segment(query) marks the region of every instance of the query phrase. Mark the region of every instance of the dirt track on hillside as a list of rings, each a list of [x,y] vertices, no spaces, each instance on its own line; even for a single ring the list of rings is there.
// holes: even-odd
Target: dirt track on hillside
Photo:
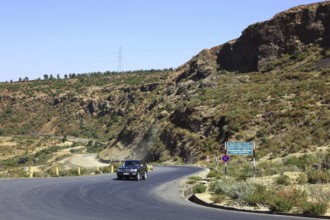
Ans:
[[[98,167],[102,167],[110,165],[107,163],[103,163],[98,161],[97,156],[97,154],[76,154],[60,162],[61,163],[66,165],[70,167],[74,167],[75,166],[87,168]]]

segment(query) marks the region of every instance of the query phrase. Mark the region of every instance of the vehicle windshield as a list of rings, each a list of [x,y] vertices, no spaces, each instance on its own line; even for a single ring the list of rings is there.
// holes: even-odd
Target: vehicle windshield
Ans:
[[[140,164],[140,162],[138,161],[125,161],[124,167],[125,166],[139,166]]]

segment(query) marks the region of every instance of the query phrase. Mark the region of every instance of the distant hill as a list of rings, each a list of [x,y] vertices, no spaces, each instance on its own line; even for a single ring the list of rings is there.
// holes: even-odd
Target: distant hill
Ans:
[[[131,158],[145,158],[156,161],[181,160],[185,162],[196,162],[223,151],[223,144],[227,141],[256,141],[258,148],[258,158],[271,153],[275,157],[328,145],[330,141],[330,22],[330,1],[300,6],[275,15],[271,20],[254,24],[245,29],[239,38],[211,49],[205,49],[177,69],[160,71],[155,70],[125,73],[103,73],[83,74],[65,79],[53,79],[0,84],[0,135],[7,136],[20,134],[35,135],[45,134],[61,136],[66,135],[89,138],[106,142],[106,147],[100,151],[99,157],[104,160]]]

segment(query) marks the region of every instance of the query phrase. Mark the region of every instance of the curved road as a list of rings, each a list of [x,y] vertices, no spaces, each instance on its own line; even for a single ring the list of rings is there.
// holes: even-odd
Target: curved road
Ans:
[[[151,172],[148,180],[144,181],[126,180],[120,181],[116,180],[115,174],[80,177],[52,178],[28,179],[4,179],[0,180],[0,219],[7,220],[62,220],[66,219],[71,220],[87,220],[110,219],[119,220],[123,219],[146,220],[161,220],[178,219],[182,220],[205,219],[248,219],[253,220],[264,219],[300,219],[295,217],[256,214],[215,209],[200,206],[189,202],[181,198],[178,186],[181,177],[192,174],[200,170],[199,168],[187,167],[157,167],[155,171]]]

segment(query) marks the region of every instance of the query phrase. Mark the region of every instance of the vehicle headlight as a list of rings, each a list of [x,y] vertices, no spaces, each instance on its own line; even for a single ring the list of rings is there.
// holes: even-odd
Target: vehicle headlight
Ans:
[[[137,172],[137,169],[131,169],[131,172]]]
[[[124,170],[122,169],[117,169],[118,172],[122,172]]]

